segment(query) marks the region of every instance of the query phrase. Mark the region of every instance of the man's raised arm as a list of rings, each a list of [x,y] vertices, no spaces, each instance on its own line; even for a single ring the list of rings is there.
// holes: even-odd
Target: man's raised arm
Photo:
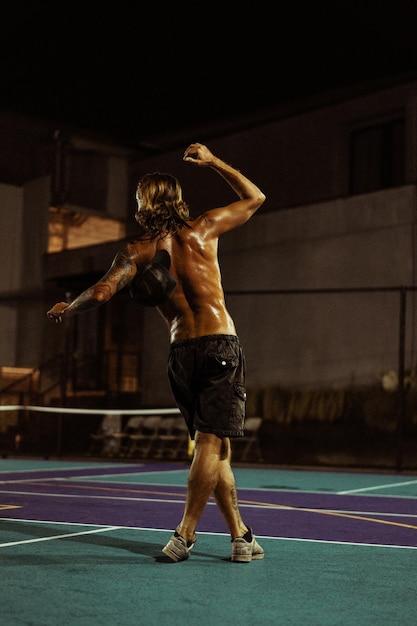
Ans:
[[[217,157],[204,145],[197,143],[193,143],[186,149],[183,160],[201,167],[210,167],[223,177],[230,186],[241,199],[245,199],[252,200],[257,209],[262,205],[266,198],[265,194],[251,181],[238,170]]]

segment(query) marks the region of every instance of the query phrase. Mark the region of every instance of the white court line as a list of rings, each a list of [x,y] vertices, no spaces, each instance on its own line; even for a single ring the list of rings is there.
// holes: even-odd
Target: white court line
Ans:
[[[91,470],[91,465],[80,465],[75,467],[42,467],[38,468],[34,467],[30,469],[14,470],[0,470],[0,476],[3,474],[37,474],[40,472],[72,472],[80,470]],[[0,484],[5,483],[21,482],[35,480],[43,480],[38,476],[34,478],[24,478],[13,480],[0,480]],[[94,466],[94,469],[107,469],[115,466],[114,464]],[[58,476],[56,477],[48,478],[48,480],[68,480],[68,478],[63,476]],[[144,463],[140,464],[132,463],[132,464],[124,467],[143,467]],[[88,474],[84,474],[83,476],[71,476],[74,480],[88,476]],[[118,476],[117,471],[113,474],[106,474],[106,476]],[[90,473],[90,478],[98,478],[102,475],[96,476]]]
[[[342,495],[369,491],[373,491],[383,489],[394,487],[404,487],[402,486],[417,484],[417,480],[409,480],[411,481],[406,481],[395,483],[388,483],[381,485],[370,487],[369,486],[364,488],[342,491],[337,492],[337,494]]]
[[[299,538],[279,537],[272,537],[275,539],[286,541],[295,541],[313,543],[329,544],[333,545],[346,546],[369,547],[404,549],[417,550],[417,546],[406,546],[402,545],[382,544],[364,543],[352,542],[346,542],[327,540],[320,540]],[[262,537],[263,540],[266,537]]]
[[[155,471],[139,472],[132,471],[130,472],[116,473],[92,475],[91,474],[76,476],[71,476],[64,479],[70,481],[82,480],[85,482],[89,481],[95,483],[100,483],[103,478],[115,478],[130,476],[139,474],[139,477],[146,477],[161,474],[161,470],[153,470]],[[181,474],[188,473],[188,467],[184,467],[186,468],[171,470],[164,470],[163,475]],[[156,484],[160,485],[167,486],[166,481],[161,483],[152,483],[152,485]],[[143,467],[144,464],[140,465],[136,465],[133,467]],[[53,478],[53,480],[59,480],[59,478]],[[184,485],[176,485],[180,487]]]
[[[66,538],[79,536],[91,534],[100,533],[118,529],[121,527],[115,526],[109,526],[111,527],[102,528],[80,532],[74,533],[68,533],[60,535],[51,536],[17,541],[4,543],[0,544],[0,548],[14,546],[18,545],[35,543]]]
[[[345,542],[330,540],[321,540],[302,538],[294,538],[282,536],[275,536],[257,535],[257,539],[262,539],[299,542],[325,544],[330,545],[363,547],[396,549],[417,550],[417,546],[410,546],[386,544],[361,543],[355,542]],[[114,526],[110,527],[103,527],[90,531],[57,536],[52,538],[45,538],[26,540],[19,542],[11,542],[7,544],[0,544],[0,547],[5,547],[9,545],[16,545],[22,543],[32,543],[38,541],[45,541],[49,539],[59,538],[116,530],[131,530],[149,532],[155,532],[172,533],[172,529],[167,529],[148,527],[120,526]],[[0,521],[9,521],[39,524],[63,524],[73,526],[81,525],[85,526],[89,524],[79,524],[71,522],[53,522],[46,520],[11,520],[8,518],[0,518]],[[206,535],[225,536],[229,537],[228,533],[200,531],[198,535]]]
[[[61,467],[33,467],[30,469],[10,470],[0,470],[0,476],[3,474],[37,474],[45,472],[72,472],[82,470],[92,470],[92,465],[77,465],[79,466]],[[100,478],[103,474],[83,474],[80,476],[70,476],[69,478],[65,476],[56,476],[46,480],[65,480],[90,477],[93,481],[94,478]],[[14,480],[0,480],[0,484],[18,482],[42,480],[42,477],[36,476],[33,478],[22,478]],[[106,463],[102,465],[100,464],[93,466],[93,469],[107,469],[114,468],[114,463]],[[145,463],[129,463],[123,466],[119,465],[117,467],[124,467],[127,469],[130,467],[145,467]],[[113,474],[105,474],[105,476],[119,476],[118,472],[114,472]],[[126,472],[126,476],[135,475],[135,472]]]

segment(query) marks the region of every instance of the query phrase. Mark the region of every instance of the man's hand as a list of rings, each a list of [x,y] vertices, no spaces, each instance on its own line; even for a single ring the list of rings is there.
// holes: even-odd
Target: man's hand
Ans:
[[[56,304],[47,312],[47,317],[56,323],[58,323],[62,322],[63,318],[63,313],[65,309],[69,306],[69,304],[65,302],[61,302]]]
[[[199,166],[203,166],[207,167],[212,165],[215,159],[214,155],[211,152],[206,146],[199,143],[192,143],[186,150],[182,159],[187,162],[192,163]]]

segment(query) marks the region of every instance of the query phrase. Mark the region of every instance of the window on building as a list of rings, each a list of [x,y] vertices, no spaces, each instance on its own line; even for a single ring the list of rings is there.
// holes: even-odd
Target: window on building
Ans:
[[[365,193],[405,184],[405,119],[399,118],[390,121],[354,130],[351,135],[350,154],[350,181],[349,190],[351,194]]]

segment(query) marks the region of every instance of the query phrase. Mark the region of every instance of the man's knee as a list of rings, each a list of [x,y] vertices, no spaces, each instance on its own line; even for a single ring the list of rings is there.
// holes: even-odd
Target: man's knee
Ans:
[[[201,445],[212,445],[220,448],[223,440],[216,435],[212,433],[207,433],[200,431],[196,431],[195,438],[195,442],[196,446]]]

